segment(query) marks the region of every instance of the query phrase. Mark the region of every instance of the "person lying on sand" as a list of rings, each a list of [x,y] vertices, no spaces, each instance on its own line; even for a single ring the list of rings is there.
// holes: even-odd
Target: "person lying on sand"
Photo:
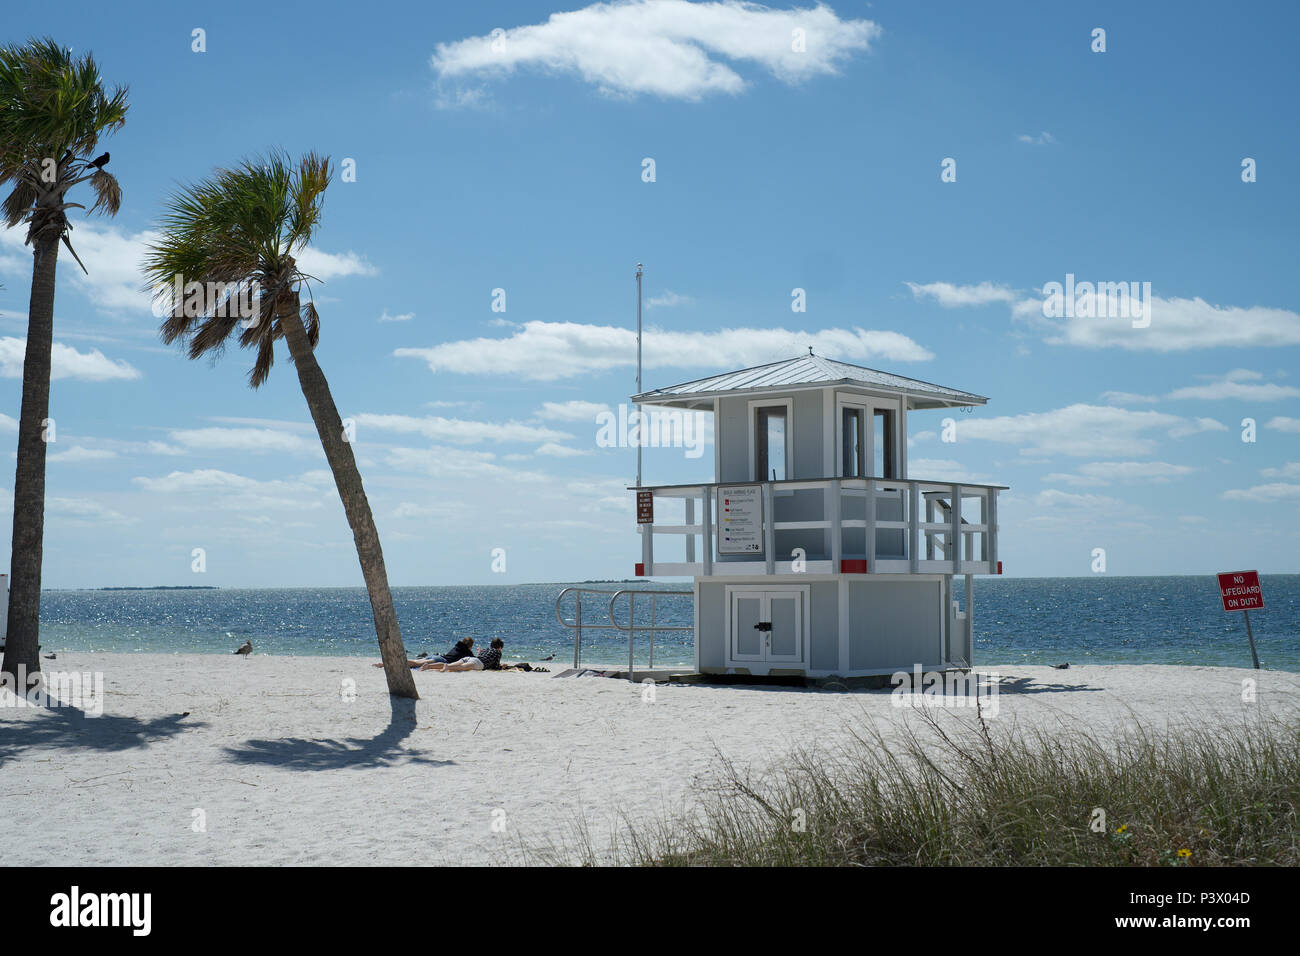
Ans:
[[[450,663],[435,661],[430,661],[423,664],[419,670],[425,670],[447,672],[457,672],[473,670],[500,670],[502,651],[504,644],[502,639],[494,638],[491,643],[489,648],[479,653],[478,657],[470,656]]]
[[[474,642],[473,638],[465,637],[457,641],[453,648],[441,655],[436,655],[431,658],[407,660],[408,666],[412,669],[421,669],[427,664],[435,662],[446,664],[456,662],[472,657]],[[382,662],[372,665],[376,667],[383,667]]]
[[[411,662],[412,666],[421,666],[428,662],[451,663],[473,656],[474,639],[469,637],[463,637],[452,648],[443,654],[424,660]]]

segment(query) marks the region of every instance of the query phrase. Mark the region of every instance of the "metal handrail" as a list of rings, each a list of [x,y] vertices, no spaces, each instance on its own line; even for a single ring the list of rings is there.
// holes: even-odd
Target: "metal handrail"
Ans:
[[[681,591],[650,589],[621,589],[611,596],[608,607],[610,621],[617,629],[628,631],[629,669],[629,680],[633,680],[635,635],[637,630],[650,630],[649,668],[653,668],[654,636],[656,631],[694,631],[694,625],[656,625],[656,605],[658,596],[693,596],[693,591]],[[651,619],[649,627],[638,628],[635,623],[635,599],[637,595],[651,595]],[[628,594],[629,614],[627,626],[618,624],[614,609],[615,601],[624,594]]]
[[[609,590],[577,587],[567,587],[560,592],[556,599],[555,610],[557,620],[563,627],[576,631],[574,649],[574,668],[580,667],[582,634],[584,629],[615,629],[612,623],[608,624],[584,624],[582,618],[582,597],[583,593],[592,594],[609,594]],[[563,618],[561,611],[561,605],[565,596],[571,592],[576,594],[576,607],[574,623],[570,623]]]
[[[575,632],[574,655],[574,668],[580,667],[583,630],[616,630],[629,632],[629,680],[633,680],[634,664],[634,645],[636,632],[649,630],[651,634],[650,664],[653,668],[653,644],[655,631],[694,631],[693,625],[657,625],[657,597],[666,595],[681,596],[694,596],[692,591],[625,589],[614,591],[573,586],[565,588],[557,595],[555,607],[557,621],[564,627]],[[610,595],[606,609],[609,623],[584,623],[582,616],[582,594]],[[651,619],[649,627],[635,625],[635,598],[636,594],[651,595]],[[629,616],[627,625],[617,623],[614,611],[614,602],[624,594],[632,595],[629,599]],[[575,616],[572,622],[565,620],[562,614],[562,602],[569,593],[575,593]]]

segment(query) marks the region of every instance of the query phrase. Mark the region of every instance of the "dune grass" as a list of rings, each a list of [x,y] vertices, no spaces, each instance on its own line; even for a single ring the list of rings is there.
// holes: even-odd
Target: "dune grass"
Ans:
[[[876,730],[854,734],[849,745],[833,753],[802,751],[756,778],[724,761],[713,783],[701,789],[693,811],[637,824],[625,819],[612,847],[602,853],[585,827],[562,857],[569,863],[652,865],[758,866],[915,865],[1026,866],[1297,865],[1300,861],[1297,816],[1300,805],[1300,724],[1261,719],[1230,730],[1188,728],[1161,733],[1135,723],[1121,740],[1104,740],[1085,728],[993,734],[982,716],[920,713],[890,742]]]

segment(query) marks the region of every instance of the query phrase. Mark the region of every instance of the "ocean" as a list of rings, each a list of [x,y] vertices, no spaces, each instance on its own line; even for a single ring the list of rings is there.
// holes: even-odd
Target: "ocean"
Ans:
[[[976,664],[1137,663],[1252,666],[1242,614],[1222,611],[1214,576],[1095,578],[975,578]],[[172,653],[230,653],[245,640],[251,640],[258,654],[378,656],[369,605],[364,588],[325,589],[105,590],[48,591],[42,595],[42,652],[81,651]],[[572,664],[573,636],[555,620],[555,599],[564,584],[395,588],[393,593],[408,653],[437,654],[466,634],[481,642],[498,635],[506,641],[506,659],[538,660],[553,654],[559,667]],[[1300,671],[1300,575],[1263,575],[1261,581],[1266,607],[1250,616],[1261,664],[1268,669]],[[627,639],[625,633],[587,630],[583,639],[583,664],[627,664]],[[689,633],[669,632],[655,637],[655,665],[690,665],[694,659]],[[658,621],[668,624],[691,624],[690,598],[659,598]],[[601,620],[605,601],[584,597],[584,621]],[[590,584],[592,588],[649,587],[689,590],[689,583],[648,585]],[[638,635],[637,662],[648,660],[649,637]],[[638,613],[638,623],[648,619],[648,602]]]

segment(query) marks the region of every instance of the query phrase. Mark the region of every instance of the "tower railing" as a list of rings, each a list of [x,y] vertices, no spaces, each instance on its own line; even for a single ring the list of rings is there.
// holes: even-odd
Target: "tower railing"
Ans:
[[[638,576],[705,576],[731,574],[846,573],[1000,574],[997,552],[997,497],[1006,486],[926,480],[865,477],[734,482],[645,487],[655,504],[672,502],[673,519],[659,513],[667,509],[654,508],[655,522],[638,525],[643,552],[635,570]],[[761,486],[761,551],[752,555],[720,554],[717,494],[719,487]],[[684,560],[656,557],[656,536],[684,537]],[[675,499],[682,501],[683,522],[675,523]]]

